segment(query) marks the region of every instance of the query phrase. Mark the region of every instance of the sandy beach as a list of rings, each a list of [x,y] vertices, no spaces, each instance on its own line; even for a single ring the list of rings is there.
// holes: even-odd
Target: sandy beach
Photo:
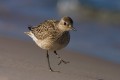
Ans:
[[[78,53],[64,49],[60,51],[57,52],[60,53],[60,56],[71,63],[68,64],[65,64],[57,65],[58,61],[55,55],[53,54],[50,55],[50,56],[52,67],[54,70],[58,70],[62,72],[59,73],[55,72],[50,72],[48,69],[46,56],[45,51],[41,49],[31,40],[31,42],[24,41],[16,39],[3,37],[0,37],[0,80],[120,80],[120,65],[115,63],[109,62],[95,58],[90,57],[88,56],[82,55],[79,53]]]

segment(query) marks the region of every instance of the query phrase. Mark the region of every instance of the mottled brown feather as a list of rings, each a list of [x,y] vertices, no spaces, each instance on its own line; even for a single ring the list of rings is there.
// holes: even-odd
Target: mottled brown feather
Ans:
[[[72,30],[73,22],[71,18],[69,17],[62,17],[60,21],[54,20],[47,20],[39,24],[38,26],[28,27],[30,31],[26,33],[32,38],[33,38],[33,39],[36,43],[37,45],[43,49],[50,50],[59,50],[65,47],[66,47],[70,40],[70,36],[69,31]]]
[[[37,39],[44,40],[46,38],[51,38],[51,39],[56,37],[57,36],[61,35],[57,32],[60,30],[56,27],[59,21],[53,20],[46,20],[46,21],[40,24],[39,25],[32,28],[31,29],[32,33],[36,36]]]

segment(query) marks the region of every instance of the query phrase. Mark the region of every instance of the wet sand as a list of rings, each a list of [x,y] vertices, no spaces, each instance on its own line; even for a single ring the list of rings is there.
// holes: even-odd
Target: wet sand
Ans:
[[[59,73],[53,72],[50,72],[48,69],[46,56],[45,51],[41,49],[33,42],[29,42],[16,39],[3,37],[0,37],[0,80],[120,80],[120,65],[109,62],[95,58],[90,57],[88,56],[82,55],[79,53],[64,49],[57,52],[62,54],[59,55],[66,60],[71,62],[68,64],[62,64],[59,66],[57,65],[58,61],[55,55],[54,54],[50,54],[51,64],[53,65],[51,65],[54,70],[58,70],[62,72]],[[50,53],[52,53],[51,51]]]

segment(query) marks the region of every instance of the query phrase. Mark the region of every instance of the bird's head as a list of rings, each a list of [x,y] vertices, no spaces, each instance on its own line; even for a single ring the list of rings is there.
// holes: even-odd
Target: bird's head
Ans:
[[[58,25],[58,26],[60,30],[65,31],[75,30],[75,28],[73,26],[73,20],[69,17],[65,17],[61,18],[61,19]]]

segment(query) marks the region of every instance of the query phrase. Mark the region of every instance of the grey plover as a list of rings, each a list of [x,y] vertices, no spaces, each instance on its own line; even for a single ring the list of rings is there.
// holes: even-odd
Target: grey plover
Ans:
[[[73,20],[69,17],[62,17],[60,21],[56,20],[47,20],[42,23],[41,23],[37,26],[31,27],[33,26],[29,26],[28,29],[31,31],[27,32],[24,32],[32,38],[39,47],[47,51],[46,54],[47,59],[48,63],[49,70],[53,72],[57,72],[53,70],[50,65],[49,55],[48,51],[53,51],[54,53],[60,61],[58,65],[60,65],[62,63],[70,63],[66,61],[65,61],[58,55],[56,51],[61,49],[67,46],[70,40],[70,35],[69,31],[71,30],[75,30],[75,28],[73,26]]]

